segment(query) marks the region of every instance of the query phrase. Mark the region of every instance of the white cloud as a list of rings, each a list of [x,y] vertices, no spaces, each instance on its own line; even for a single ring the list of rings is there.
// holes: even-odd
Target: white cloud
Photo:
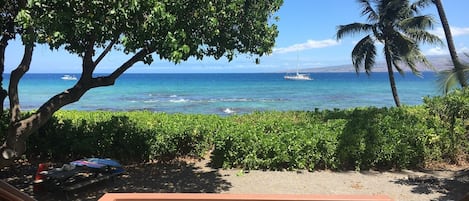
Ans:
[[[337,41],[332,39],[329,39],[325,40],[318,41],[312,40],[307,40],[307,42],[298,44],[295,44],[288,47],[280,48],[274,48],[273,52],[276,53],[282,54],[284,53],[295,52],[304,50],[321,48],[333,46],[337,45],[340,43]]]
[[[463,47],[458,51],[465,53],[469,53],[469,48],[467,47]]]
[[[459,28],[461,27],[453,27],[452,26],[451,31],[453,35],[453,36],[468,35],[469,35],[469,27]]]
[[[433,47],[435,48],[431,48],[425,51],[424,54],[430,56],[445,55],[449,55],[449,52],[447,48],[445,47]],[[460,54],[469,53],[469,48],[465,46],[464,46],[460,48],[457,48],[457,53]]]
[[[469,27],[450,27],[451,31],[453,37],[467,35],[469,35]],[[434,30],[430,31],[431,33],[436,35],[441,38],[444,38],[445,36],[444,31],[442,27],[439,27]]]
[[[446,49],[439,47],[435,47],[433,48],[432,48],[426,51],[425,54],[426,55],[444,55],[449,54],[447,50],[448,49]]]

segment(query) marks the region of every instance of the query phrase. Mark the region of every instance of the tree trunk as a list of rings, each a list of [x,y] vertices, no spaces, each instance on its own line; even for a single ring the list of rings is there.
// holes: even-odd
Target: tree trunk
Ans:
[[[436,5],[446,38],[447,43],[450,55],[455,69],[457,78],[459,82],[462,87],[466,87],[468,86],[467,82],[467,78],[466,78],[461,64],[457,55],[456,49],[453,40],[451,32],[449,25],[441,0],[433,0],[434,4]]]
[[[8,44],[9,36],[5,35],[1,37],[0,44],[0,117],[3,115],[4,111],[4,102],[6,98],[8,93],[7,92],[3,87],[3,77],[5,66],[4,60],[5,56],[5,51]]]
[[[0,116],[2,116],[4,112],[4,104],[5,100],[8,95],[7,91],[3,86],[3,78],[5,67],[5,52],[8,45],[8,40],[15,38],[16,32],[16,27],[14,21],[18,13],[19,9],[23,8],[27,5],[25,0],[19,0],[17,1],[9,1],[4,5],[6,9],[3,14],[6,14],[6,16],[3,16],[4,20],[2,26],[3,28],[0,41]]]
[[[395,104],[398,107],[400,107],[400,102],[396,86],[393,69],[392,63],[392,59],[387,45],[385,43],[385,45],[384,49],[385,53],[388,75],[391,89]]]
[[[27,69],[18,67],[12,74],[10,80],[10,109],[12,113],[5,143],[0,148],[2,155],[0,158],[0,167],[6,166],[12,163],[13,159],[20,156],[26,151],[26,142],[27,138],[42,126],[51,118],[54,113],[64,106],[77,101],[89,90],[93,88],[113,85],[116,79],[137,62],[142,60],[144,56],[151,53],[149,50],[141,50],[130,59],[119,67],[109,76],[93,78],[92,75],[93,71],[88,69],[93,69],[96,67],[96,63],[91,61],[89,55],[85,55],[83,59],[83,70],[82,75],[77,83],[71,88],[52,97],[39,108],[35,113],[28,117],[20,120],[20,109],[19,105],[17,85],[22,76]],[[25,55],[32,52],[25,48]],[[27,61],[23,57],[22,64]],[[91,50],[88,54],[92,54]]]
[[[0,163],[3,167],[4,162],[3,159],[6,159],[7,164],[11,162],[11,160],[20,155],[17,153],[23,153],[25,149],[25,139],[23,139],[23,135],[24,131],[23,129],[26,125],[19,121],[21,118],[21,114],[18,93],[18,84],[22,77],[29,69],[32,58],[33,49],[34,45],[30,43],[29,45],[25,45],[23,57],[21,62],[17,68],[13,71],[10,77],[9,89],[10,111],[10,115],[11,115],[7,132],[7,135],[4,144],[0,148],[2,155]]]

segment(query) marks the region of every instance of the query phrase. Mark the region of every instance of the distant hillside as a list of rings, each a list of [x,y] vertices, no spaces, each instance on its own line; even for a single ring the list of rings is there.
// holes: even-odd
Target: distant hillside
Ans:
[[[307,68],[301,69],[298,71],[303,72],[307,72],[311,73],[318,72],[355,72],[355,70],[351,63],[347,64],[335,66],[322,67],[314,68]],[[437,71],[452,68],[452,64],[449,55],[446,55],[442,56],[436,56],[426,57],[429,61]],[[386,65],[384,61],[381,61],[376,63],[374,68],[373,68],[372,72],[387,72],[387,70]],[[432,71],[432,69],[427,68],[420,64],[417,68],[421,71]],[[406,71],[410,71],[410,70],[407,66],[403,65],[402,68]],[[297,70],[291,69],[293,70],[289,70],[286,72],[292,72]]]

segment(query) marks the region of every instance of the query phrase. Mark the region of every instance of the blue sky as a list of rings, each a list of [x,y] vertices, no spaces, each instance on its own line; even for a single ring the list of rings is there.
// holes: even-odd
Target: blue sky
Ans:
[[[150,66],[138,63],[127,72],[141,73],[145,72],[152,73],[217,73],[224,72],[228,73],[239,72],[284,72],[295,68],[299,64],[301,68],[317,68],[347,64],[351,64],[350,52],[357,41],[362,38],[358,35],[345,37],[342,41],[335,41],[336,26],[357,22],[365,22],[366,18],[361,16],[359,4],[354,0],[329,0],[325,1],[313,0],[284,0],[284,4],[276,14],[280,19],[277,23],[279,32],[273,54],[261,58],[261,64],[255,65],[254,58],[247,55],[238,55],[231,63],[224,59],[216,60],[208,58],[201,61],[192,59],[177,65],[166,61],[157,60]],[[46,46],[39,45],[35,49],[31,66],[30,73],[79,73],[81,69],[81,62],[80,58],[63,50],[52,51]],[[459,52],[469,52],[469,24],[467,11],[469,0],[442,0],[452,31],[456,47]],[[19,63],[23,50],[20,41],[11,41],[7,49],[5,62],[6,66],[5,72],[9,73]],[[111,54],[106,57],[97,68],[97,72],[109,72],[130,57],[114,50]],[[432,46],[424,45],[420,47],[427,56],[448,54],[446,46]],[[443,33],[435,6],[431,6],[422,12],[433,15],[437,23],[432,32],[443,38]]]

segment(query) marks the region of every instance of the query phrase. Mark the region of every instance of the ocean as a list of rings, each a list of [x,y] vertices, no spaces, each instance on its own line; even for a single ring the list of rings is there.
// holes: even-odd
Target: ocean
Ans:
[[[142,110],[171,113],[210,114],[228,115],[250,113],[254,111],[280,111],[325,109],[363,107],[367,106],[384,107],[392,107],[394,104],[387,77],[387,73],[377,72],[370,75],[351,73],[311,73],[312,81],[291,81],[282,79],[285,74],[278,73],[194,74],[125,74],[118,79],[114,86],[103,87],[92,89],[85,94],[78,102],[65,106],[62,110],[83,110],[87,111],[96,110],[121,111]],[[34,110],[51,97],[56,94],[63,91],[72,86],[77,81],[69,80],[61,80],[62,74],[26,74],[19,86],[21,106],[23,110]],[[403,76],[396,74],[397,89],[403,105],[417,105],[422,104],[423,97],[440,95],[436,82],[436,75],[432,72],[424,72],[421,78],[408,73]],[[3,86],[7,87],[8,81],[7,74]],[[8,106],[7,100],[4,106]]]

